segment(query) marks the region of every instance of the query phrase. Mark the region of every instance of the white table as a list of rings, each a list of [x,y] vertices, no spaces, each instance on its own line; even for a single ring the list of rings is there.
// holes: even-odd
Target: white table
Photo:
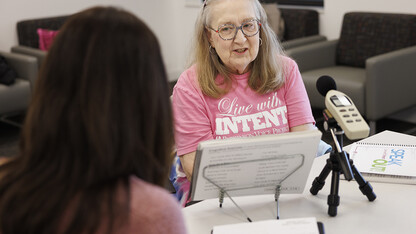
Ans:
[[[327,177],[325,186],[314,196],[309,191],[313,180],[319,175],[326,163],[327,156],[322,156],[315,159],[303,194],[282,194],[279,199],[280,219],[292,218],[315,217],[319,221],[323,222],[326,234],[367,234],[416,233],[416,185],[394,184],[370,182],[377,197],[375,201],[369,202],[366,196],[362,194],[358,187],[358,183],[351,181],[340,180],[339,189],[340,203],[337,216],[331,218],[328,214],[327,197],[330,193],[331,181],[331,174]],[[244,215],[240,211],[229,199],[225,197],[223,207],[219,208],[217,199],[209,199],[182,209],[189,234],[210,234],[213,226],[220,225],[247,222]],[[258,195],[258,196],[233,197],[237,203],[253,221],[275,219],[277,213],[274,195]],[[385,131],[365,139],[366,142],[385,143],[416,144],[416,137],[389,131]]]

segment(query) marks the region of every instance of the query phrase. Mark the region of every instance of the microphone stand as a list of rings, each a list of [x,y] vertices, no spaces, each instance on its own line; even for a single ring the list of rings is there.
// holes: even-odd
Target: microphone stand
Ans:
[[[345,179],[349,181],[355,178],[356,181],[359,185],[360,191],[367,197],[369,201],[373,201],[377,198],[369,182],[365,181],[360,172],[356,168],[353,163],[353,160],[349,158],[349,154],[342,150],[343,144],[343,139],[344,131],[339,126],[328,110],[326,108],[323,113],[325,121],[324,124],[325,130],[330,131],[333,139],[333,148],[325,166],[318,177],[315,178],[309,191],[315,196],[321,188],[322,189],[325,184],[325,180],[332,170],[331,190],[327,200],[328,206],[328,214],[333,217],[337,215],[337,207],[339,206],[340,198],[338,194],[340,174],[344,173]]]

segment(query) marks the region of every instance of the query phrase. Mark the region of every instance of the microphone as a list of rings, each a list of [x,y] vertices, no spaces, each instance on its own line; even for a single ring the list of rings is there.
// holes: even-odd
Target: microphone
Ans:
[[[339,203],[338,189],[339,183],[339,175],[341,171],[344,175],[345,179],[349,181],[355,178],[362,193],[371,201],[375,200],[376,196],[373,192],[370,184],[364,180],[358,170],[353,164],[353,160],[350,160],[349,155],[342,148],[343,132],[349,139],[357,139],[361,137],[365,137],[369,135],[369,127],[360,114],[354,104],[348,96],[341,92],[336,90],[336,84],[333,78],[326,76],[321,76],[316,83],[317,89],[325,98],[325,104],[326,108],[323,113],[325,120],[324,124],[325,130],[329,130],[332,136],[334,145],[326,165],[320,174],[313,182],[310,191],[314,196],[324,186],[326,178],[332,169],[331,193],[328,196],[328,214],[331,216],[336,216]],[[342,131],[338,128],[342,128]]]
[[[316,87],[318,91],[321,95],[325,97],[328,91],[332,90],[336,90],[337,88],[335,80],[332,77],[324,75],[324,76],[319,77],[319,78],[316,83]]]
[[[316,85],[319,93],[325,97],[325,105],[327,109],[330,113],[335,119],[340,127],[344,130],[346,136],[351,140],[364,138],[369,135],[369,127],[350,98],[342,92],[336,90],[336,84],[333,78],[329,76],[322,76],[317,80]]]
[[[336,90],[336,84],[333,78],[329,76],[321,76],[317,81],[316,86],[320,94],[325,97],[325,105],[327,109],[324,113],[325,118],[327,122],[335,120],[338,124],[344,131],[347,136],[350,135],[350,129],[348,129],[349,125],[344,125],[350,121],[345,119],[350,115],[346,114],[348,110],[353,111],[352,105],[353,105],[349,98],[344,94]],[[346,180],[350,181],[354,178],[347,154],[342,149],[334,133],[334,129],[330,128],[330,131],[334,140],[335,150],[338,152],[334,154],[340,164],[341,168]],[[342,99],[346,99],[342,101]],[[356,108],[354,108],[356,112]]]

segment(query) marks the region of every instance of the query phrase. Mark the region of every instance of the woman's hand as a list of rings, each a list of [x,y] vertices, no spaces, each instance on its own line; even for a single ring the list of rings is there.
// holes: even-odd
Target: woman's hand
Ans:
[[[180,156],[179,155],[180,162],[181,160],[182,167],[185,173],[188,180],[191,181],[193,171],[194,163],[195,159],[196,151],[190,153]]]

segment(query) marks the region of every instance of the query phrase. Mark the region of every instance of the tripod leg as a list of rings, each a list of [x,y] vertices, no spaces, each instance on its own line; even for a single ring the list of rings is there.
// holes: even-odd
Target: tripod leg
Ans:
[[[224,194],[225,192],[222,188],[219,192],[219,207],[222,208],[222,206],[224,199]]]
[[[332,165],[332,164],[329,158],[327,161],[327,163],[321,172],[319,176],[315,178],[310,189],[311,194],[315,195],[322,189],[325,184],[325,180],[331,171]]]
[[[333,217],[337,215],[337,207],[338,207],[340,202],[340,198],[338,194],[339,188],[340,171],[338,170],[333,170],[332,172],[331,191],[329,196],[328,194],[328,198],[327,202],[329,207],[328,208],[328,214]]]
[[[279,216],[279,199],[281,190],[281,186],[280,184],[276,186],[275,195],[275,199],[277,207],[277,219],[281,218]]]
[[[354,176],[355,179],[359,185],[359,188],[362,193],[367,197],[369,201],[373,201],[376,199],[376,195],[373,191],[373,189],[370,183],[364,180],[364,179],[361,174],[356,168],[353,164],[353,162],[354,161],[350,160],[351,169],[352,169]]]

